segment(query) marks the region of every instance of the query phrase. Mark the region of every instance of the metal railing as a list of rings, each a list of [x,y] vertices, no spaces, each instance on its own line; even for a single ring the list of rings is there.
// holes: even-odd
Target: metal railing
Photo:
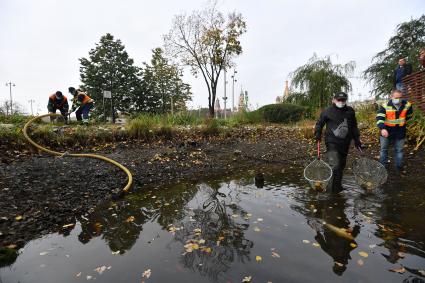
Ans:
[[[414,104],[415,107],[419,109],[425,114],[425,70],[421,70],[403,78],[403,83],[407,90],[407,98],[410,102]]]

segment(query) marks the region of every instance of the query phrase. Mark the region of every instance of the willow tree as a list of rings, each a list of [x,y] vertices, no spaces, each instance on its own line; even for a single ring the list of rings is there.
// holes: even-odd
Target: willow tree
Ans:
[[[393,74],[400,58],[407,58],[407,62],[412,64],[414,70],[419,69],[418,53],[420,48],[425,46],[425,15],[422,15],[420,18],[401,23],[397,26],[395,35],[390,38],[386,48],[378,53],[373,58],[373,63],[363,72],[364,76],[373,85],[373,93],[378,97],[388,95],[394,86]]]
[[[348,78],[353,74],[355,67],[355,62],[351,61],[345,64],[333,64],[329,55],[319,59],[315,53],[306,64],[296,69],[290,76],[292,80],[291,84],[293,88],[298,89],[302,94],[302,101],[308,101],[309,108],[322,108],[330,104],[332,96],[335,92],[342,91],[349,92],[352,88],[351,84]]]
[[[208,104],[210,116],[214,118],[214,108],[216,96],[218,80],[223,70],[231,68],[234,64],[234,58],[242,53],[242,47],[239,40],[240,36],[246,32],[246,24],[241,15],[237,13],[230,13],[226,17],[216,9],[216,3],[214,2],[202,10],[198,11],[193,11],[191,15],[187,15],[183,14],[175,16],[171,30],[164,37],[165,49],[169,55],[180,60],[182,64],[190,67],[193,74],[196,76],[200,73],[205,81],[208,91]]]

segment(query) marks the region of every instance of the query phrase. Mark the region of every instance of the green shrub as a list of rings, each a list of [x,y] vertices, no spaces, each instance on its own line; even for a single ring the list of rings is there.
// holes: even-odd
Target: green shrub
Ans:
[[[297,105],[288,103],[280,103],[278,104],[274,104],[266,105],[260,108],[252,113],[252,117],[255,117],[262,120],[266,122],[275,123],[287,123],[299,121],[305,117],[308,108],[301,106]]]
[[[153,115],[143,114],[145,115],[140,115],[133,119],[128,122],[127,127],[127,131],[129,136],[134,138],[141,139],[148,139],[152,137],[154,132],[155,127],[159,125],[161,121],[159,116]]]
[[[15,124],[22,125],[28,121],[31,117],[27,116],[19,115],[20,114],[16,114],[12,115],[7,115],[9,116],[4,115],[0,115],[0,123],[9,124]]]

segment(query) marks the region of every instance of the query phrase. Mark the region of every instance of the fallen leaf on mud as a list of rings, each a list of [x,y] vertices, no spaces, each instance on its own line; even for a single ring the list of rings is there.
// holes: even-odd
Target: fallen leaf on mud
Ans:
[[[315,241],[312,245],[315,247],[321,247],[319,246],[321,245],[316,242]]]
[[[419,273],[423,276],[425,276],[425,271],[423,270],[418,270]]]
[[[63,225],[62,228],[66,228],[71,227],[75,225],[74,223],[70,223],[70,224]]]
[[[374,244],[372,244],[368,246],[370,247],[368,248],[372,249],[376,247],[376,245]]]
[[[43,256],[48,254],[48,252],[40,252],[40,256]]]
[[[358,246],[354,243],[350,243],[350,245],[352,248],[356,248]]]
[[[17,245],[15,244],[11,244],[5,247],[8,247],[6,248],[12,249],[16,249],[17,247]]]
[[[256,256],[256,258],[255,258],[257,262],[258,262],[262,261],[262,257],[260,256]]]
[[[151,275],[151,269],[148,269],[144,271],[142,275],[142,278],[147,278],[148,279]]]
[[[135,218],[134,216],[129,216],[126,220],[125,222],[130,223],[128,222],[133,222]]]
[[[120,253],[120,251],[114,251],[116,252],[112,251],[111,253],[112,255],[116,255]]]
[[[399,268],[390,269],[389,271],[394,272],[401,274],[402,274],[407,270],[403,267]]]
[[[253,215],[251,213],[247,213],[246,216],[247,217],[251,217]]]
[[[204,244],[205,242],[205,240],[203,239],[201,239],[197,242],[200,244]]]
[[[308,240],[303,240],[302,242],[306,244],[310,243],[310,241]]]
[[[256,227],[254,227],[254,231],[256,232],[260,232],[261,231],[260,228]]]
[[[243,278],[242,281],[243,282],[251,282],[252,276],[247,276]]]
[[[201,233],[202,230],[200,228],[196,228],[192,231],[195,233]]]
[[[363,260],[359,259],[358,261],[357,259],[357,263],[359,266],[363,266],[364,264]]]
[[[280,255],[277,253],[273,251],[272,252],[272,257],[275,258],[280,258]]]
[[[336,261],[334,263],[338,266],[340,267],[345,266],[343,264]]]
[[[87,280],[91,280],[92,278],[92,276],[88,275],[86,277]]]
[[[368,254],[366,252],[362,251],[361,252],[360,250],[359,255],[366,258],[367,256],[368,258]]]
[[[210,247],[204,247],[200,250],[207,253],[211,253],[212,252],[212,248]]]
[[[232,215],[233,218],[236,218],[240,215],[235,214]]]
[[[21,215],[19,215],[14,218],[16,219],[14,220],[19,221],[23,219],[23,216]]]
[[[191,251],[195,250],[199,249],[199,245],[196,243],[189,243],[185,245],[184,246],[185,250],[186,248],[186,252],[193,252]]]

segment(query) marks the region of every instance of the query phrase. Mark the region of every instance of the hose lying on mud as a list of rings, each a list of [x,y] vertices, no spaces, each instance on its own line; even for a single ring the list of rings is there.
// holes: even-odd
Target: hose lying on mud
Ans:
[[[23,129],[23,133],[28,142],[40,150],[56,156],[65,157],[63,156],[80,157],[84,157],[98,159],[103,160],[112,164],[116,166],[125,172],[128,177],[128,181],[126,185],[123,189],[123,192],[128,192],[133,182],[133,178],[131,172],[125,167],[119,163],[111,159],[97,154],[75,153],[59,152],[48,149],[34,142],[28,135],[27,131],[30,125],[35,121],[45,117],[50,117],[63,116],[59,114],[44,114],[46,115],[37,116],[29,120],[25,125]]]

